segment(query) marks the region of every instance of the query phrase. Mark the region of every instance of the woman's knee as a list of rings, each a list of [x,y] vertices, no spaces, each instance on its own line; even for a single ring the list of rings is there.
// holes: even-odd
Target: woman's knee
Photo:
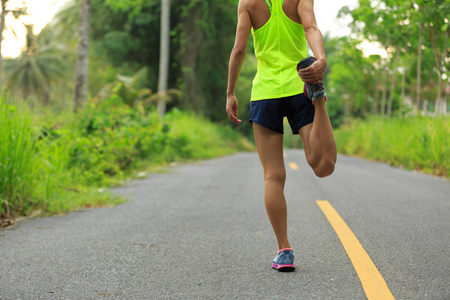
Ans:
[[[284,169],[283,170],[271,171],[266,172],[264,176],[266,182],[267,181],[277,182],[283,184],[284,184],[286,179],[286,173]]]
[[[317,166],[313,168],[313,170],[316,176],[322,178],[326,177],[330,175],[334,172],[335,168],[335,165],[336,161],[331,159],[326,159],[328,160],[322,160]]]

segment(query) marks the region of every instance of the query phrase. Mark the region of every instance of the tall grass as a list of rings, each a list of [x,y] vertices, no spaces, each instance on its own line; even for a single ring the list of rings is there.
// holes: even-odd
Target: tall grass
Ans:
[[[372,118],[364,121],[358,120],[354,120],[336,130],[335,133],[339,152],[351,155],[356,155],[380,161],[384,161],[396,166],[400,166],[410,169],[415,169],[438,175],[450,176],[450,150],[449,146],[450,138],[450,118],[446,117],[437,118],[429,117],[411,117],[402,119],[376,118]]]
[[[31,120],[28,110],[19,109],[8,102],[4,94],[0,96],[0,210],[8,215],[12,207],[16,210],[23,213],[26,212],[27,203],[32,200],[33,179],[37,174],[39,161],[35,151],[36,143],[30,124]]]

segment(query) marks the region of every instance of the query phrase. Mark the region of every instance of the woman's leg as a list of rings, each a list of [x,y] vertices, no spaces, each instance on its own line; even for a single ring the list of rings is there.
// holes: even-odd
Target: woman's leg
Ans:
[[[266,209],[275,234],[278,242],[279,249],[290,248],[287,236],[287,208],[284,193],[284,187],[286,176],[283,154],[283,135],[253,122],[254,135],[257,148],[264,172],[265,186],[265,191],[264,196]]]
[[[315,111],[314,122],[301,128],[299,132],[303,142],[306,159],[318,177],[325,177],[331,175],[334,171],[337,155],[336,143],[325,104],[325,98],[315,99]]]

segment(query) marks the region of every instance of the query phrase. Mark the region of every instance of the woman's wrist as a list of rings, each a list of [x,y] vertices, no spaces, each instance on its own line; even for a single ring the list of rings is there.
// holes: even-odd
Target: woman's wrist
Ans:
[[[326,57],[318,57],[320,58],[316,58],[318,62],[325,66],[325,67],[327,66],[327,62]]]

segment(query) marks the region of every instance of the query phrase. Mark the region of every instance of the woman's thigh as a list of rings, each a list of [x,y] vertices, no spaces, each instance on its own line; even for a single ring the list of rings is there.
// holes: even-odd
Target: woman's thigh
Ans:
[[[253,122],[253,126],[255,141],[257,149],[264,171],[266,179],[268,176],[280,176],[285,177],[285,172],[283,152],[283,134],[268,129],[263,126]]]

